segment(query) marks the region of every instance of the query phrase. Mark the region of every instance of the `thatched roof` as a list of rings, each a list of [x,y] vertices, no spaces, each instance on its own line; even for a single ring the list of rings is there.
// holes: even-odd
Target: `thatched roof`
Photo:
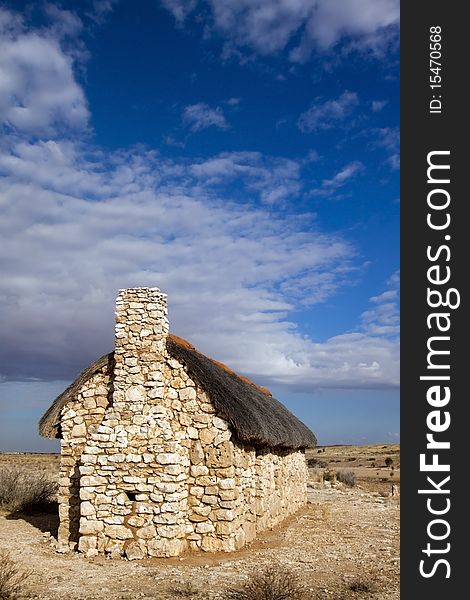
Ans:
[[[224,365],[206,357],[189,344],[174,336],[168,336],[167,347],[170,354],[185,365],[190,375],[208,394],[218,414],[227,420],[240,441],[257,446],[285,447],[290,448],[312,447],[316,445],[317,441],[313,433],[296,417],[267,391],[233,372]]]
[[[49,438],[61,438],[60,423],[60,418],[62,409],[68,402],[74,398],[84,384],[94,375],[100,371],[103,367],[107,367],[107,370],[111,371],[114,365],[114,352],[102,356],[81,372],[77,379],[58,396],[46,412],[42,417],[39,423],[39,432],[41,436]]]
[[[295,448],[314,447],[317,442],[314,434],[267,390],[255,384],[246,378],[235,373],[225,365],[207,357],[198,351],[190,344],[181,338],[170,334],[167,340],[167,348],[170,355],[185,365],[189,374],[206,392],[214,405],[216,412],[230,424],[232,430],[241,442],[256,446]],[[86,381],[106,365],[112,366],[113,352],[99,359],[84,371],[55,401],[40,421],[39,430],[44,437],[60,437],[60,413],[66,402],[72,398]]]

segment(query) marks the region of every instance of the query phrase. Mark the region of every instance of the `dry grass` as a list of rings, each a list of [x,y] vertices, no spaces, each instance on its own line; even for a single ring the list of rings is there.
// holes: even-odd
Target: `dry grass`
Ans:
[[[305,596],[304,588],[296,575],[289,570],[280,566],[274,566],[268,568],[260,573],[256,573],[252,574],[248,581],[239,588],[229,590],[227,597],[228,600],[303,600]]]
[[[57,492],[57,484],[43,471],[36,472],[16,466],[0,467],[0,506],[12,512],[17,512],[19,511],[27,513],[42,512],[48,512],[55,509],[55,504],[54,499]]]
[[[3,550],[0,550],[0,600],[12,600],[18,597],[22,591],[24,586],[24,582],[29,578],[32,572],[19,568],[12,559],[9,553]]]

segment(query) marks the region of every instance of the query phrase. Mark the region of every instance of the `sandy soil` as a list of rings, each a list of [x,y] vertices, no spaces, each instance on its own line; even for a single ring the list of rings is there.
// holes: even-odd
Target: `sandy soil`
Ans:
[[[57,554],[53,546],[57,523],[57,515],[39,515],[35,516],[0,514],[0,548],[8,550],[20,567],[31,569],[33,573],[24,584],[24,597],[39,600],[145,599],[160,600],[183,598],[215,600],[227,599],[227,590],[240,584],[251,574],[273,564],[289,568],[305,585],[306,599],[319,600],[373,599],[378,600],[399,600],[399,503],[398,498],[360,488],[309,488],[308,506],[273,530],[265,533],[243,551],[227,554],[193,554],[174,559],[149,559],[141,561],[112,560],[101,557],[87,559],[77,554]]]

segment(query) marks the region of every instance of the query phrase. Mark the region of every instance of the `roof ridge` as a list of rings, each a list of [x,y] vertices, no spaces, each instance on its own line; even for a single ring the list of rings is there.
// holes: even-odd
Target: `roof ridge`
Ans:
[[[246,383],[255,387],[264,394],[268,396],[272,397],[272,392],[268,389],[255,383],[247,377],[236,372],[224,363],[213,358],[206,356],[206,358],[225,371],[229,373],[234,375]],[[202,352],[196,348],[189,342],[185,339],[181,337],[171,333],[167,336],[176,344],[186,349],[194,351],[203,356],[205,356]]]

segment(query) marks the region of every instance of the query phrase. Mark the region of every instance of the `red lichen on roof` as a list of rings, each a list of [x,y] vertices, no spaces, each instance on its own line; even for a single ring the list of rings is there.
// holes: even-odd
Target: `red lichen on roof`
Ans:
[[[196,348],[186,340],[180,337],[175,335],[176,334],[169,333],[168,337],[175,343],[180,346],[187,349],[193,350],[197,352]]]
[[[246,377],[235,372],[223,363],[207,356],[209,360],[227,372],[234,375],[246,383],[255,387],[259,390],[264,394],[268,396],[272,396],[272,394],[267,388],[260,386],[256,384]],[[192,350],[201,354],[193,345],[186,340],[180,337],[170,333],[169,338],[176,344],[186,349]]]

